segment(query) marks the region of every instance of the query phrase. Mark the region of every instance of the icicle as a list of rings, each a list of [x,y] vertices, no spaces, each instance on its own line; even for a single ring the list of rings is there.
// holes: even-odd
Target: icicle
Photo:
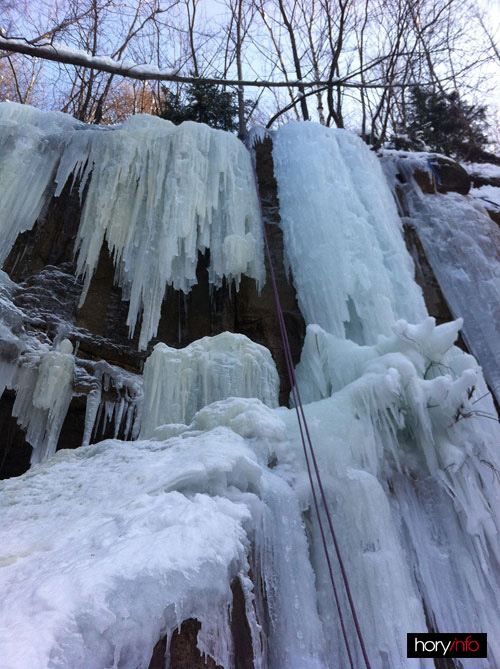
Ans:
[[[13,409],[13,414],[18,420],[19,425],[27,430],[26,439],[34,447],[31,459],[32,464],[41,462],[55,453],[61,429],[72,397],[74,369],[75,364],[72,343],[66,339],[59,344],[57,349],[43,354],[35,365],[21,367],[16,382],[16,399]]]
[[[83,300],[96,267],[102,245],[106,241],[115,262],[117,281],[130,303],[127,324],[132,335],[141,312],[142,320],[139,348],[143,350],[157,331],[163,299],[168,285],[187,293],[196,282],[197,253],[210,249],[209,281],[219,287],[224,279],[238,286],[242,273],[255,279],[260,287],[265,278],[258,204],[249,153],[234,135],[189,121],[178,126],[156,117],[138,114],[119,126],[103,129],[82,124],[63,114],[38,112],[24,106],[2,103],[0,108],[0,148],[4,151],[0,174],[0,210],[6,218],[0,222],[5,257],[20,232],[31,228],[52,195],[58,196],[71,178],[80,182],[80,194],[88,187],[77,237],[78,273],[85,276]]]

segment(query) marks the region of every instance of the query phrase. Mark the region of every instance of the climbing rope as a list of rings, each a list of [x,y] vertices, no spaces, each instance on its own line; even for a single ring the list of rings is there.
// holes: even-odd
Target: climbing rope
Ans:
[[[266,257],[268,262],[271,280],[285,356],[286,365],[291,388],[291,392],[296,412],[308,475],[312,493],[315,510],[319,525],[322,542],[342,631],[351,669],[355,669],[351,650],[333,573],[323,522],[321,518],[320,507],[312,470],[315,476],[329,531],[333,543],[352,617],[366,668],[371,669],[366,649],[347,576],[336,535],[334,529],[313,445],[304,411],[296,378],[287,331],[281,306],[265,225],[262,204],[259,191],[258,180],[252,153],[247,145],[250,153],[257,196],[259,204],[260,216]]]

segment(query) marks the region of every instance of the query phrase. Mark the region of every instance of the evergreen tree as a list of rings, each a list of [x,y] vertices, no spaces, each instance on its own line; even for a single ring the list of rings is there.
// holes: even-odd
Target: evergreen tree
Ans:
[[[164,96],[160,116],[177,124],[190,120],[204,123],[212,127],[229,131],[237,131],[237,119],[238,111],[237,102],[235,93],[222,90],[216,84],[204,83],[195,83],[188,85],[182,98],[173,94],[170,90],[165,87],[163,89]]]
[[[481,160],[481,156],[487,155],[484,148],[488,141],[485,134],[486,118],[486,107],[468,104],[461,100],[457,90],[450,93],[432,92],[416,86],[412,91],[407,131],[412,148],[423,150],[427,149],[466,160]]]

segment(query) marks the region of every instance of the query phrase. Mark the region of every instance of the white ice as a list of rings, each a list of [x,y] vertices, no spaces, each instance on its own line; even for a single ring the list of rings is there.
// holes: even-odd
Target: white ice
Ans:
[[[33,447],[31,464],[41,462],[55,453],[60,433],[73,393],[73,382],[75,361],[71,342],[65,338],[55,349],[42,354],[40,358],[27,359],[18,371],[13,385],[16,391],[16,398],[13,409],[13,416],[17,418],[19,425],[26,430],[26,439]]]
[[[144,367],[144,399],[141,418],[140,438],[150,438],[158,427],[170,423],[186,424],[191,422],[196,412],[212,402],[230,397],[256,397],[269,406],[274,407],[278,405],[279,379],[274,362],[268,349],[253,342],[244,335],[225,332],[213,337],[204,337],[181,349],[176,349],[160,343],[155,346]]]
[[[480,201],[454,193],[423,195],[412,176],[412,170],[405,159],[398,161],[397,156],[383,160],[390,179],[399,170],[405,175],[407,183],[400,187],[410,214],[408,223],[414,226],[443,294],[454,317],[464,319],[463,336],[469,348],[481,365],[487,382],[499,401],[500,392],[500,230],[497,224],[491,219]]]
[[[196,617],[203,625],[197,644],[225,667],[233,666],[229,617],[232,601],[231,582],[240,577],[246,597],[256,668],[267,666],[312,669],[321,667],[322,630],[315,607],[314,575],[308,560],[306,538],[297,501],[289,485],[266,468],[277,436],[284,437],[284,427],[279,417],[256,400],[228,400],[213,405],[212,429],[201,432],[194,426],[168,441],[105,442],[71,451],[60,451],[48,462],[34,467],[22,477],[2,482],[2,515],[0,573],[3,594],[0,606],[2,665],[7,668],[54,669],[101,669],[107,665],[126,668],[147,667],[156,641],[171,633],[187,618]],[[257,552],[259,571],[271,614],[262,629],[255,619],[254,594],[248,576],[252,544]],[[225,425],[230,416],[247,433],[245,439]],[[273,660],[265,665],[260,643],[265,650],[267,640]],[[303,628],[304,606],[309,624]]]
[[[312,123],[291,123],[280,128],[274,139],[273,156],[277,181],[286,258],[292,272],[300,308],[307,324],[318,324],[328,332],[363,343],[374,343],[378,334],[389,334],[391,324],[400,317],[416,323],[426,315],[421,293],[413,280],[413,264],[406,250],[401,234],[401,224],[392,195],[376,157],[359,138],[343,130],[337,131]]]
[[[376,158],[361,141],[345,132],[307,124],[286,125],[276,133],[274,152],[285,248],[301,308],[309,327],[297,375],[312,436],[350,580],[372,666],[398,668],[406,665],[406,632],[431,628],[443,631],[488,631],[490,641],[489,662],[500,663],[499,622],[489,614],[500,607],[499,514],[500,432],[493,403],[476,361],[453,346],[462,320],[436,328],[433,319],[427,318],[422,296],[413,279],[413,266],[404,244],[394,201]],[[494,249],[487,249],[477,221],[485,222],[484,210],[466,197],[430,195],[446,214],[447,230],[438,230],[432,212],[428,211],[429,242],[445,250],[440,262],[443,291],[462,292],[462,303],[476,309],[471,272],[457,267],[463,260],[483,273],[493,266]],[[311,554],[318,584],[319,604],[331,666],[347,666],[315,517],[310,513]],[[305,509],[312,507],[308,479],[296,475],[294,485]],[[455,229],[473,237],[455,260],[457,245],[449,243],[452,220]],[[297,453],[301,440],[293,414],[286,413],[287,434]],[[351,623],[347,630],[356,655],[355,666],[363,666]],[[482,313],[477,328],[494,328],[492,314]],[[469,219],[459,224],[468,210],[478,212],[471,229]],[[492,310],[499,300],[490,292]],[[471,665],[480,669],[485,666],[479,659]],[[335,562],[337,583],[342,582]],[[342,590],[344,613],[348,610]],[[419,166],[426,157],[416,156]],[[500,338],[491,331],[493,343]]]
[[[87,190],[76,243],[78,254],[78,272],[86,277],[82,301],[96,267],[102,246],[106,242],[115,263],[117,281],[130,303],[127,324],[132,335],[140,314],[142,318],[139,348],[144,349],[157,330],[166,286],[170,285],[187,293],[196,282],[198,254],[210,250],[209,280],[212,286],[221,286],[224,280],[238,284],[243,273],[255,279],[260,287],[265,278],[260,218],[250,155],[242,143],[232,134],[191,122],[176,126],[157,117],[137,114],[121,125],[104,128],[84,125],[64,114],[42,112],[23,105],[0,102],[0,233],[5,241],[2,246],[4,259],[21,231],[31,229],[53,194],[60,195],[66,183],[78,181],[81,196]]]

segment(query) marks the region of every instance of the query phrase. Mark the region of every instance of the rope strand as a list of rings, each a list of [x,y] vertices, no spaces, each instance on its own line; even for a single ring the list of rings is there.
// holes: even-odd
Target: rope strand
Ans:
[[[265,225],[263,211],[255,165],[251,154],[252,166],[259,206],[266,258],[268,262],[271,280],[285,356],[286,365],[291,387],[291,391],[296,411],[309,480],[311,487],[315,509],[321,535],[331,583],[351,669],[355,669],[334,577],[316,491],[310,463],[311,459],[330,533],[339,565],[350,609],[366,668],[371,669],[362,633],[351,592],[347,575],[341,555],[339,546],[328,507],[327,500],[306,419],[296,378],[287,331],[281,306]]]

